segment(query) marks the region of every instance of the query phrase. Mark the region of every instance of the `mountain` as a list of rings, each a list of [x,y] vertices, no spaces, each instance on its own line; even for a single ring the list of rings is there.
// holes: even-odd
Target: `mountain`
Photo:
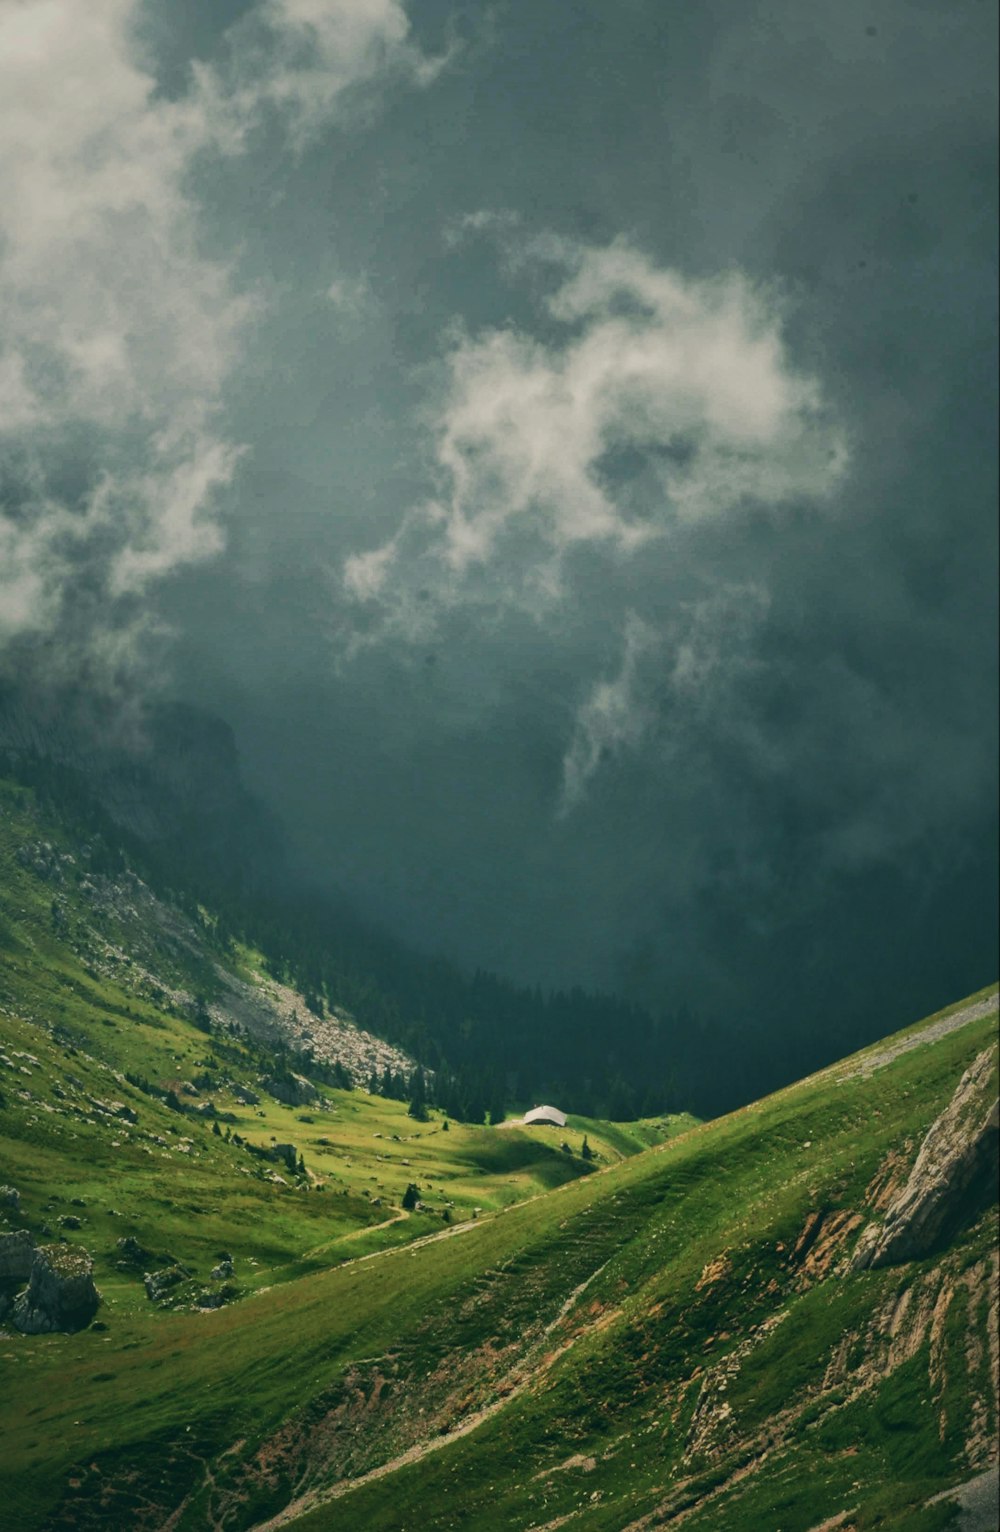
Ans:
[[[194,875],[221,863],[245,879],[253,868],[272,879],[281,873],[283,857],[280,827],[243,785],[233,733],[221,719],[185,703],[160,701],[138,709],[124,709],[117,700],[78,690],[22,690],[9,685],[0,691],[0,756],[58,792],[65,806],[98,805],[111,823],[133,841],[156,849],[162,861],[183,850]]]
[[[570,1115],[567,1129],[470,1126],[338,1080],[330,1050],[294,1051],[293,1020],[366,1047],[388,1046],[344,1011],[308,1019],[305,995],[270,974],[262,953],[157,892],[95,835],[83,840],[34,788],[9,781],[0,794],[0,1309],[0,1485],[12,1526],[35,1529],[262,1529],[427,1532],[448,1528],[607,1532],[670,1526],[798,1532],[991,1527],[997,1453],[997,987],[758,1102],[711,1122],[662,1118],[622,1125]]]

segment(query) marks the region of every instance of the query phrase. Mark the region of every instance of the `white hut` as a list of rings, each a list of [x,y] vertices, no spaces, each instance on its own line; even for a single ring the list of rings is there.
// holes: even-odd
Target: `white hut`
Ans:
[[[552,1125],[560,1127],[565,1127],[567,1119],[565,1114],[558,1109],[550,1105],[542,1105],[532,1109],[524,1115],[523,1121],[524,1125]]]

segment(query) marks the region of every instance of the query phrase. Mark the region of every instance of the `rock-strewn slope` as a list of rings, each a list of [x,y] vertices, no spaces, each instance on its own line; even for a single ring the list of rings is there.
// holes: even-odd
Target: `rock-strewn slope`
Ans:
[[[365,1086],[373,1072],[380,1076],[386,1069],[409,1076],[416,1062],[400,1049],[358,1026],[348,1012],[337,1006],[321,1018],[310,1012],[298,992],[264,974],[246,980],[219,966],[216,974],[223,987],[209,1008],[213,1021],[220,1026],[234,1024],[251,1036],[273,1042],[280,1041],[295,1051],[303,1052],[325,1063],[341,1062],[356,1085]]]
[[[192,1013],[196,1004],[189,971],[211,964],[218,991],[208,1007],[213,1024],[226,1029],[234,1026],[251,1037],[271,1045],[277,1043],[327,1064],[341,1063],[356,1085],[366,1086],[373,1073],[381,1078],[386,1070],[409,1077],[416,1062],[402,1050],[358,1026],[350,1012],[335,1006],[321,1017],[311,1013],[299,992],[265,974],[242,975],[220,962],[207,950],[203,933],[183,911],[164,901],[134,871],[106,877],[89,871],[85,854],[61,853],[48,842],[39,838],[19,847],[18,863],[53,890],[53,921],[61,918],[65,889],[73,886],[86,905],[89,919],[75,921],[64,933],[75,951],[99,977],[110,978],[139,995]]]

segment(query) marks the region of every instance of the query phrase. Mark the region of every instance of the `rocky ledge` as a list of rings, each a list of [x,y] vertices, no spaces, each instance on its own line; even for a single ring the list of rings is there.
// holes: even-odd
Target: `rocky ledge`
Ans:
[[[993,1076],[996,1046],[982,1052],[962,1077],[948,1106],[928,1130],[904,1189],[890,1205],[882,1222],[868,1225],[857,1244],[851,1264],[854,1272],[917,1259],[931,1251],[950,1225],[965,1214],[971,1216],[996,1197],[1000,1111]]]

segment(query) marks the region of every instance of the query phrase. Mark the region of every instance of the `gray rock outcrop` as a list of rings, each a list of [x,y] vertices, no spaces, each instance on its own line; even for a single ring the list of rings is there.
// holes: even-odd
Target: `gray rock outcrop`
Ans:
[[[116,1248],[119,1266],[144,1267],[149,1263],[152,1258],[151,1253],[132,1236],[126,1236],[119,1239],[116,1243]]]
[[[961,1079],[951,1101],[928,1131],[904,1189],[890,1205],[882,1222],[869,1225],[862,1234],[852,1258],[851,1270],[858,1271],[916,1259],[929,1252],[970,1199],[982,1204],[995,1197],[1000,1137],[1000,1106],[993,1081],[994,1046],[980,1054]]]
[[[286,1105],[297,1106],[315,1103],[319,1098],[319,1094],[315,1086],[306,1078],[293,1072],[280,1077],[267,1079],[263,1082],[265,1087],[272,1096]]]
[[[204,1309],[219,1309],[239,1296],[239,1289],[232,1283],[226,1282],[218,1290],[202,1290],[197,1299],[197,1307]]]
[[[145,1274],[143,1281],[147,1295],[152,1301],[157,1302],[167,1297],[173,1289],[185,1282],[190,1274],[187,1269],[178,1264],[159,1271]]]
[[[56,1245],[39,1246],[33,1254],[27,1289],[14,1301],[11,1319],[16,1328],[27,1335],[55,1331],[74,1331],[85,1327],[93,1319],[100,1302],[100,1295],[93,1281],[93,1263],[86,1251],[79,1247]]]

